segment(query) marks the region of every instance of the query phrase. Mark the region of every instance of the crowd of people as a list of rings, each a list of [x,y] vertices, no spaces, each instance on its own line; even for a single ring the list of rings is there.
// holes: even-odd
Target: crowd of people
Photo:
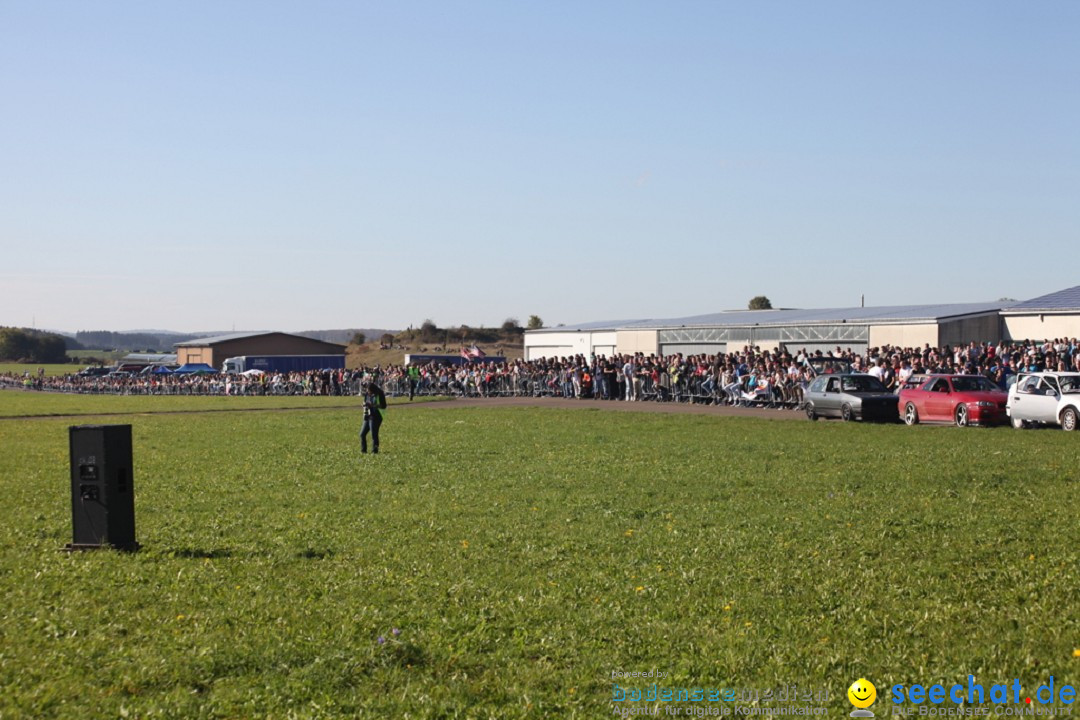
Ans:
[[[582,356],[491,363],[478,360],[458,365],[438,363],[256,375],[175,374],[46,376],[43,372],[7,373],[0,376],[0,386],[69,393],[145,395],[323,395],[332,396],[361,395],[367,382],[374,381],[390,396],[445,395],[486,397],[509,396],[542,396],[627,401],[689,402],[723,404],[767,404],[773,407],[799,408],[807,385],[824,366],[820,361],[832,356],[854,370],[877,376],[888,389],[898,390],[910,375],[927,373],[978,374],[987,377],[1004,390],[1017,373],[1037,370],[1080,371],[1080,344],[1075,337],[1039,342],[974,343],[941,347],[876,347],[862,353],[838,347],[829,353],[750,347],[727,353],[690,355],[618,354],[611,356]]]
[[[384,371],[385,384],[391,394],[450,394],[484,396],[521,395],[603,399],[615,401],[705,402],[719,404],[759,404],[762,397],[773,407],[798,408],[811,379],[829,363],[819,362],[828,357],[841,361],[835,368],[850,366],[852,371],[875,375],[888,389],[897,391],[911,375],[935,373],[984,375],[1004,390],[1019,372],[1042,370],[1080,371],[1080,343],[1075,338],[1038,342],[971,343],[952,347],[874,347],[863,353],[838,347],[827,355],[820,351],[763,350],[750,346],[731,353],[657,356],[640,353],[513,361],[502,364],[471,364],[455,367],[432,364],[419,367],[411,378],[407,367],[391,367]]]
[[[155,395],[222,395],[226,396],[281,395],[358,395],[361,381],[369,374],[362,370],[322,370],[316,371],[254,375],[239,375],[204,373],[175,374],[125,374],[86,375],[79,373],[49,376],[41,372],[7,373],[0,375],[0,387],[17,387],[30,390],[85,394]]]

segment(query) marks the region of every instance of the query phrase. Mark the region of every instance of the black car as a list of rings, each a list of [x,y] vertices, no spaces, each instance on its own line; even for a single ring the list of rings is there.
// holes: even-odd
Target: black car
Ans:
[[[898,396],[888,390],[874,375],[846,373],[821,375],[814,379],[805,395],[804,408],[809,420],[816,420],[820,417],[837,417],[846,421],[861,420],[884,422],[899,422]]]

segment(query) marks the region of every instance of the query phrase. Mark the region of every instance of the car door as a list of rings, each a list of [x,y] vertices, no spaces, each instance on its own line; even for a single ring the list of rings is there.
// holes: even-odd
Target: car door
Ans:
[[[830,416],[835,416],[839,415],[840,409],[840,377],[833,376],[829,378],[822,400],[822,406],[826,414]]]
[[[824,400],[824,390],[827,382],[825,378],[820,376],[812,381],[805,394],[805,399],[808,405],[812,405],[815,413],[820,417],[822,414],[822,407]]]
[[[952,421],[951,389],[947,378],[940,377],[933,380],[926,388],[924,419],[928,421]]]
[[[1058,422],[1057,415],[1059,400],[1061,394],[1057,379],[1052,376],[1044,376],[1037,389],[1036,419],[1038,422],[1055,424]]]
[[[1020,420],[1046,423],[1055,421],[1058,402],[1057,394],[1047,394],[1053,392],[1053,386],[1045,382],[1045,378],[1041,378],[1037,376],[1030,376],[1018,382],[1011,391],[1012,399],[1012,416]]]
[[[1007,391],[1009,396],[1008,403],[1010,417],[1015,421],[1027,422],[1033,420],[1034,405],[1030,400],[1034,389],[1038,386],[1039,377],[1031,375],[1020,375],[1014,377]]]

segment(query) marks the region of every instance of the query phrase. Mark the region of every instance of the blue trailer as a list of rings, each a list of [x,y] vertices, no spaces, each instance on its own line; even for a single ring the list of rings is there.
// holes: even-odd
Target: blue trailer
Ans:
[[[305,372],[314,370],[337,369],[345,369],[345,355],[339,355],[261,355],[232,357],[225,360],[222,372],[232,374],[241,373],[252,370],[259,370],[267,373],[278,372]]]

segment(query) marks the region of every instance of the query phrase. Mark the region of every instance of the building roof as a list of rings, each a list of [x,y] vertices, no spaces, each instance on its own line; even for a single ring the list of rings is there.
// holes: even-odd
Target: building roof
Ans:
[[[1067,311],[1080,311],[1080,286],[1076,286],[1014,304],[1006,310],[1010,313],[1044,311],[1058,312]]]
[[[577,331],[614,331],[640,321],[636,320],[619,320],[615,321],[601,321],[581,323],[570,326],[562,325],[554,327],[546,327],[526,331],[532,333],[572,332]]]
[[[1009,303],[995,302],[991,303],[978,303],[815,309],[797,309],[732,311],[657,321],[653,320],[638,321],[624,327],[631,329],[684,327],[804,325],[857,323],[862,324],[905,324],[923,322],[935,322],[958,317],[998,312]]]
[[[959,317],[996,313],[1010,306],[1010,301],[976,303],[818,309],[792,309],[731,311],[669,319],[645,319],[591,323],[544,329],[538,332],[655,329],[691,327],[722,327],[775,326],[854,323],[861,324],[904,324],[941,321]]]
[[[155,364],[166,364],[175,363],[178,356],[174,353],[170,354],[138,353],[129,353],[122,358],[120,362]]]
[[[298,335],[274,331],[261,331],[229,334],[211,337],[200,338],[175,344],[174,347],[200,347],[211,346],[227,342],[271,335],[275,335],[302,339],[311,342],[344,349],[343,345]]]
[[[212,345],[233,340],[257,337],[274,333],[265,332],[254,332],[238,333],[207,337],[200,338],[174,344],[174,347],[200,347],[208,345]]]

